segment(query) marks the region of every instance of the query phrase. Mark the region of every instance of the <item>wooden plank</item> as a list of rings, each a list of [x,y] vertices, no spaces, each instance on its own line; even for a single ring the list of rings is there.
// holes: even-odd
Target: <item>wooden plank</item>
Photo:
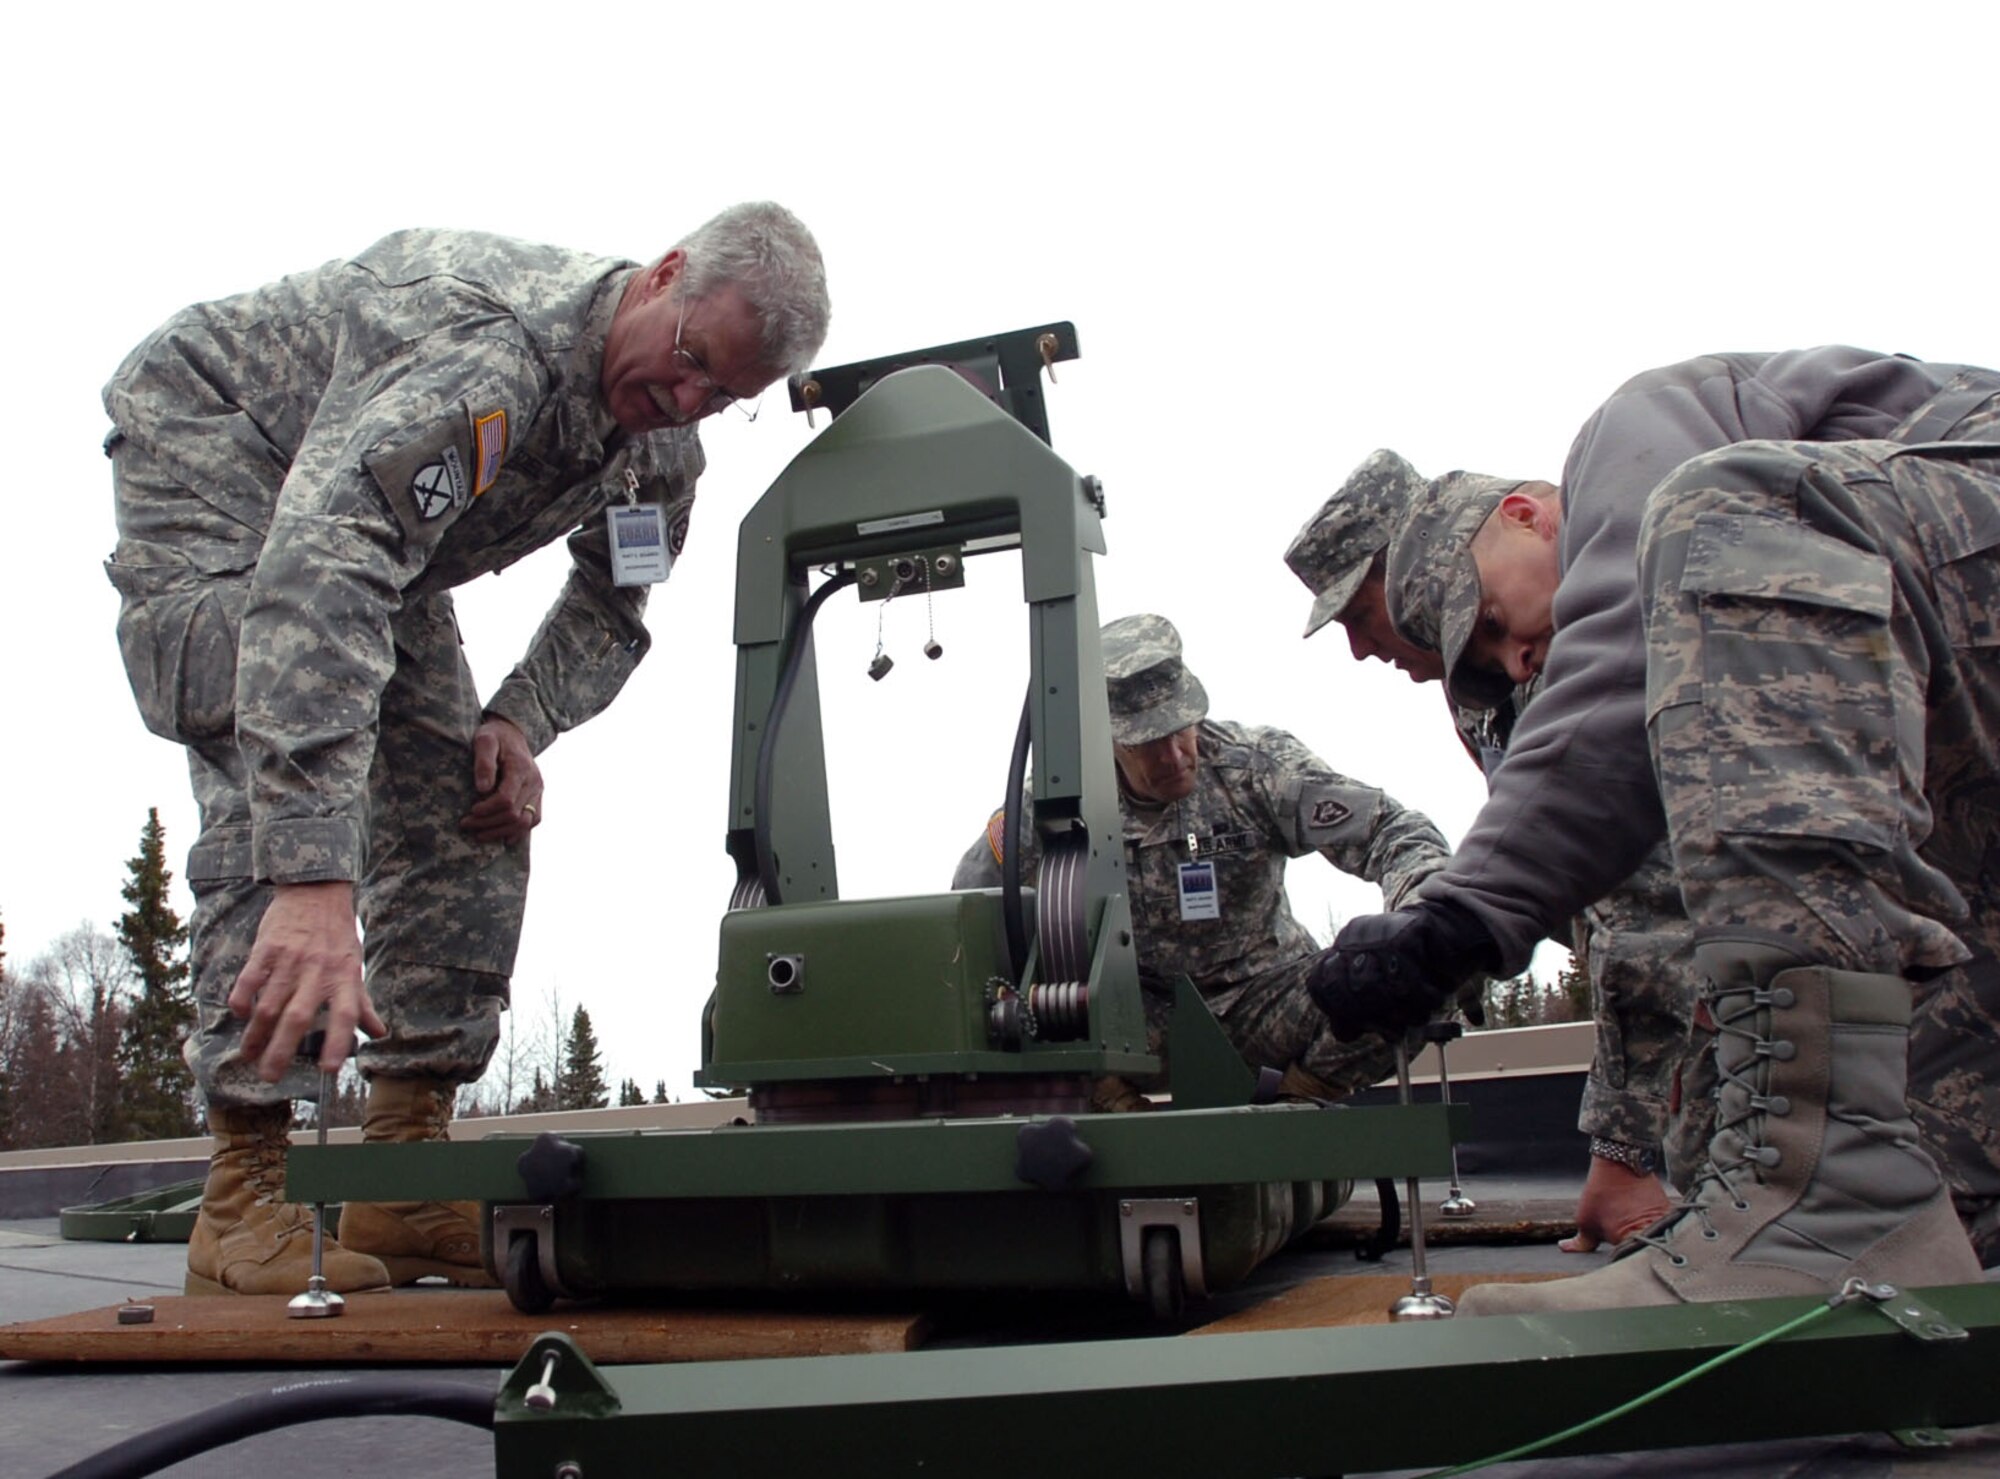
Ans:
[[[1410,1293],[1411,1283],[1408,1274],[1330,1275],[1293,1286],[1256,1305],[1190,1331],[1191,1335],[1237,1333],[1390,1323],[1388,1311],[1396,1300]],[[1569,1276],[1557,1273],[1529,1273],[1521,1274],[1436,1274],[1431,1279],[1434,1292],[1456,1299],[1469,1287],[1486,1283],[1528,1283]]]
[[[97,1363],[204,1362],[512,1364],[546,1330],[567,1332],[601,1365],[906,1351],[920,1344],[927,1324],[922,1316],[817,1310],[730,1310],[666,1307],[605,1309],[562,1305],[542,1316],[521,1315],[499,1291],[457,1291],[440,1289],[350,1295],[339,1318],[289,1319],[284,1296],[160,1296],[149,1301],[155,1313],[150,1324],[119,1324],[117,1306],[0,1327],[0,1359]]]

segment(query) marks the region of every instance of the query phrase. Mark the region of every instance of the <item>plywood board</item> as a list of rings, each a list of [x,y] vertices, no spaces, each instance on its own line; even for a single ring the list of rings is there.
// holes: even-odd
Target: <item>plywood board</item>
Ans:
[[[539,1317],[520,1314],[499,1291],[412,1290],[348,1296],[341,1317],[308,1320],[288,1318],[284,1296],[164,1296],[148,1301],[154,1312],[150,1324],[119,1324],[119,1306],[0,1327],[0,1359],[98,1363],[259,1362],[353,1365],[363,1363],[512,1364],[543,1331],[563,1331],[601,1365],[908,1351],[922,1340],[924,1319],[910,1314],[670,1308],[607,1309],[562,1305]]]
[[[1267,1300],[1189,1332],[1194,1335],[1234,1333],[1390,1323],[1388,1311],[1395,1301],[1411,1292],[1409,1275],[1372,1274],[1321,1277],[1289,1288]],[[1433,1291],[1455,1299],[1475,1284],[1538,1282],[1567,1275],[1551,1273],[1523,1274],[1438,1274],[1431,1277]]]

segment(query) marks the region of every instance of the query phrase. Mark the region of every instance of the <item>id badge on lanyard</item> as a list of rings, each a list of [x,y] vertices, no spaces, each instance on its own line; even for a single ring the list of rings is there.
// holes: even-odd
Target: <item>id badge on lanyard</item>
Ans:
[[[669,578],[673,562],[661,504],[637,502],[639,481],[634,471],[626,469],[626,504],[610,504],[606,509],[611,567],[614,584],[621,587],[659,583]]]
[[[1191,832],[1187,839],[1191,861],[1178,864],[1178,884],[1180,917],[1183,921],[1220,919],[1221,911],[1215,864],[1198,858],[1199,840]]]

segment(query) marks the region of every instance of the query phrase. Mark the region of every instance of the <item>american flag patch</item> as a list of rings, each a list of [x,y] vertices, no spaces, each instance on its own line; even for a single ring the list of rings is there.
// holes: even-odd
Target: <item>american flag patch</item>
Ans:
[[[474,418],[476,469],[473,497],[481,495],[496,482],[503,465],[507,447],[506,412],[498,410],[485,416]]]

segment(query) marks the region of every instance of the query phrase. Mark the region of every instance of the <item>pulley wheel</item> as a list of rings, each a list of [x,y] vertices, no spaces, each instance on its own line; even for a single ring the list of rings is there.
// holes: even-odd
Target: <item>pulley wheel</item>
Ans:
[[[1087,833],[1075,832],[1045,848],[1038,871],[1036,887],[1039,930],[1039,979],[1045,983],[1082,982],[1089,980],[1090,950],[1087,926],[1085,884],[1089,847]]]

